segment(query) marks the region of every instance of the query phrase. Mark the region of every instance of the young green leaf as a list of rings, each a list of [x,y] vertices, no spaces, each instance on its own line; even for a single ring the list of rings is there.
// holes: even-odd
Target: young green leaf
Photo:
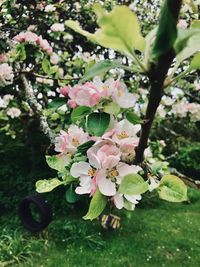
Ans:
[[[120,185],[119,189],[119,193],[123,194],[132,195],[138,195],[143,193],[147,191],[148,189],[148,183],[144,181],[144,180],[140,175],[136,174],[129,174],[124,177]]]
[[[78,107],[72,111],[71,115],[71,119],[73,123],[75,123],[79,120],[80,120],[85,116],[91,111],[91,108],[86,106],[80,106]]]
[[[63,184],[63,182],[56,178],[54,178],[50,179],[38,180],[36,183],[36,191],[39,193],[44,193],[52,191],[53,189]]]
[[[49,60],[46,58],[44,58],[42,62],[42,68],[45,73],[48,74],[50,70],[51,66]]]
[[[99,44],[104,47],[113,49],[125,54],[132,55],[133,50],[137,49],[144,52],[145,44],[145,39],[142,37],[138,20],[135,14],[126,6],[115,6],[112,11],[108,13],[104,10],[100,4],[94,4],[94,11],[97,16],[97,24],[101,27],[93,34],[83,30],[79,24],[80,23],[70,20],[66,21],[65,24],[72,29],[77,32],[81,34],[87,38]]]
[[[108,127],[110,122],[110,115],[104,112],[98,113],[99,112],[94,112],[89,115],[87,119],[87,127],[88,131],[91,135],[98,136],[102,136],[104,134]]]
[[[193,58],[190,65],[190,69],[192,70],[196,69],[200,69],[200,52],[196,54]]]
[[[160,182],[160,186],[157,189],[160,198],[167,201],[172,202],[182,202],[187,200],[187,187],[181,179],[176,176],[172,175],[167,175],[163,176]]]
[[[198,28],[194,27],[196,28],[192,28],[184,30],[179,30],[177,41],[175,42],[174,46],[177,56],[176,55],[177,63],[179,64],[186,59],[193,55],[200,50],[200,27]]]
[[[65,170],[65,162],[63,158],[64,157],[61,157],[57,155],[49,156],[47,154],[46,159],[46,161],[50,168],[54,169],[60,172],[66,171]]]
[[[176,22],[169,8],[169,1],[165,0],[164,4],[162,8],[159,23],[156,39],[152,50],[152,59],[156,61],[158,57],[162,55],[171,49],[177,37],[177,31]]]
[[[138,124],[142,123],[142,121],[140,117],[136,114],[132,112],[127,112],[126,115],[126,119],[133,124]]]
[[[66,104],[66,99],[64,98],[55,98],[55,99],[51,101],[48,105],[48,108],[57,109],[63,105]]]
[[[105,105],[104,106],[104,112],[109,114],[117,116],[119,114],[120,110],[120,106],[117,104],[113,102],[111,102]]]
[[[97,189],[92,198],[90,204],[89,209],[87,213],[83,218],[83,219],[88,220],[92,220],[98,217],[103,211],[106,206],[107,202],[107,200],[106,196],[102,195],[99,190],[100,189]]]
[[[91,68],[90,68],[86,71],[81,80],[81,82],[84,82],[91,79],[92,78],[101,74],[105,73],[111,69],[120,67],[124,67],[123,66],[119,60],[115,60],[111,61],[109,60],[106,60],[95,63]]]

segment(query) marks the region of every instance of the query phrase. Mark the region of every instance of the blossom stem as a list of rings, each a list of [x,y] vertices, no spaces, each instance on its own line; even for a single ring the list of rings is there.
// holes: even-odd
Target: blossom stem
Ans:
[[[144,159],[144,151],[147,147],[151,129],[155,116],[156,112],[161,100],[164,93],[164,83],[166,76],[175,56],[175,52],[173,48],[173,44],[171,44],[171,47],[166,51],[160,54],[156,60],[156,62],[151,62],[149,71],[148,75],[150,83],[150,90],[149,99],[145,116],[144,120],[147,122],[143,123],[140,136],[139,143],[136,149],[135,164],[140,164]],[[181,0],[166,0],[165,4],[168,5],[168,8],[175,22],[177,23],[180,10],[182,2]],[[164,14],[160,16],[160,25],[162,25],[162,19],[166,19]],[[163,36],[166,34],[162,32]],[[158,28],[158,30],[164,30]]]

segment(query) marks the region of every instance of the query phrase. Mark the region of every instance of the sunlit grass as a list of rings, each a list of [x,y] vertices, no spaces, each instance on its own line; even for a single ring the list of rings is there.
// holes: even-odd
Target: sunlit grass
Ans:
[[[179,204],[167,203],[163,201],[155,201],[153,198],[150,205],[145,203],[133,213],[125,213],[121,214],[121,229],[114,231],[107,231],[103,229],[97,221],[93,222],[85,222],[80,217],[80,210],[70,212],[66,210],[66,215],[63,219],[59,217],[54,219],[47,232],[37,236],[32,236],[20,228],[19,231],[21,235],[29,236],[30,245],[29,250],[34,254],[35,247],[31,245],[33,240],[43,240],[43,245],[39,247],[39,253],[36,257],[30,253],[28,262],[26,259],[18,265],[16,263],[9,266],[29,267],[33,266],[38,267],[56,267],[103,266],[108,267],[119,266],[144,267],[148,266],[155,267],[189,267],[196,267],[200,266],[200,200],[194,202],[190,204]],[[27,244],[18,239],[18,246],[22,251],[24,245]],[[12,230],[9,223],[9,230],[12,234]],[[38,254],[38,246],[36,251]],[[20,227],[18,222],[16,224]]]

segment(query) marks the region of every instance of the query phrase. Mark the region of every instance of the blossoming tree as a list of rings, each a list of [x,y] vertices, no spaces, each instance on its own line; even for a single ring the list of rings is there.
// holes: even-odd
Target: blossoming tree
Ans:
[[[172,202],[181,202],[187,200],[187,187],[180,177],[174,175],[167,166],[166,162],[161,163],[159,159],[154,157],[150,148],[150,133],[157,112],[161,117],[176,115],[182,117],[187,116],[189,112],[193,122],[200,121],[200,103],[191,103],[183,96],[181,90],[174,89],[174,84],[187,74],[195,72],[200,66],[199,42],[200,38],[200,23],[198,19],[179,20],[182,3],[195,13],[197,8],[194,1],[164,0],[162,4],[158,26],[152,30],[144,37],[136,14],[131,10],[132,6],[116,5],[109,12],[99,4],[93,4],[93,10],[96,14],[98,27],[94,33],[89,32],[83,29],[78,22],[68,18],[64,21],[59,19],[66,5],[65,0],[55,4],[36,3],[36,9],[42,10],[42,14],[47,14],[47,18],[55,15],[55,22],[49,26],[48,34],[46,38],[40,35],[39,25],[30,25],[24,30],[13,36],[9,31],[0,33],[5,45],[1,45],[4,50],[0,55],[0,86],[4,88],[10,88],[15,84],[16,95],[22,90],[28,103],[24,103],[26,110],[31,114],[35,114],[39,120],[42,131],[48,136],[50,141],[54,146],[57,154],[46,156],[47,164],[59,172],[56,178],[40,180],[36,183],[36,191],[40,193],[48,192],[61,185],[67,186],[66,198],[70,202],[76,201],[76,195],[88,194],[91,200],[88,212],[83,218],[91,220],[97,218],[108,205],[121,209],[134,210],[135,206],[146,192],[156,190],[160,198]],[[91,42],[106,48],[109,53],[114,55],[115,59],[96,59],[94,55],[86,66],[84,74],[73,73],[73,68],[68,72],[69,65],[67,52],[58,46],[65,41],[70,43],[73,37],[68,33],[70,29],[85,37]],[[13,103],[13,95],[5,94],[0,99],[0,105],[4,113],[11,118],[19,117],[22,111]],[[57,118],[62,118],[60,121],[64,126],[58,134],[50,128],[47,118],[48,114]],[[130,76],[145,79],[150,91],[140,88],[134,90]],[[56,93],[51,90],[46,96],[49,109],[45,108],[45,99],[42,94],[42,102],[39,94],[49,87],[53,87],[55,83],[61,97],[52,99]],[[2,5],[4,10],[10,8],[5,0]],[[128,73],[129,78],[123,77],[123,73]],[[184,61],[184,70],[179,72]],[[26,12],[24,16],[30,16],[31,12]],[[6,21],[9,26],[9,18],[5,16]],[[50,42],[54,38],[56,42]],[[76,57],[81,55],[77,53]]]

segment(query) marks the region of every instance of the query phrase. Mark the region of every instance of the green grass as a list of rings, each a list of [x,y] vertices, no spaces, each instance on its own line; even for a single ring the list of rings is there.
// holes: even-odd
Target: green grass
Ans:
[[[44,233],[37,236],[33,236],[21,228],[17,219],[12,222],[9,217],[0,219],[1,227],[7,230],[13,238],[17,230],[19,240],[15,240],[18,244],[18,254],[21,249],[25,255],[24,259],[19,259],[19,264],[13,262],[10,266],[29,267],[86,267],[100,266],[111,267],[179,267],[200,267],[200,200],[194,202],[190,204],[179,204],[167,203],[163,201],[156,201],[152,199],[151,204],[144,203],[132,213],[124,212],[121,215],[121,229],[113,231],[104,230],[97,221],[93,222],[86,222],[81,219],[80,211],[66,210],[66,216],[55,218],[48,230]],[[29,244],[28,250],[23,248]],[[11,230],[15,228],[15,231]]]

